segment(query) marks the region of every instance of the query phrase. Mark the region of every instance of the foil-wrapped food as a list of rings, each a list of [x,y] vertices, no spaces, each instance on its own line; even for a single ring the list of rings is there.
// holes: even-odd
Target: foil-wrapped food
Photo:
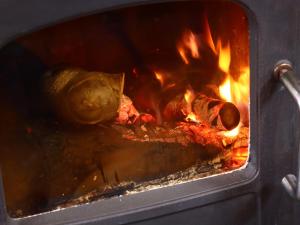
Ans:
[[[63,69],[59,69],[47,72],[44,77],[44,90],[49,100],[50,100],[53,111],[61,118],[69,122],[83,124],[94,124],[107,121],[112,119],[117,115],[124,84],[124,74],[111,74],[100,72],[89,72],[82,69],[74,68],[65,68]]]

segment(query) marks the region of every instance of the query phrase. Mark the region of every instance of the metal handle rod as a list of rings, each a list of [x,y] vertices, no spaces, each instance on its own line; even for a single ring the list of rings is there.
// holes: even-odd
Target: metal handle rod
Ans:
[[[299,111],[300,113],[300,82],[295,75],[291,62],[287,60],[280,60],[275,66],[274,71],[274,75],[277,80],[281,81],[296,102],[298,106]],[[292,174],[289,174],[285,176],[282,180],[282,184],[285,189],[291,197],[295,199],[300,200],[300,146],[298,147],[298,151],[297,164],[298,162],[296,176]]]

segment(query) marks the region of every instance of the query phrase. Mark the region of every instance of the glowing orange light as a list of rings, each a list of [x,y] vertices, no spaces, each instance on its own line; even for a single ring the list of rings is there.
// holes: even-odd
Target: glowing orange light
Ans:
[[[188,30],[184,32],[182,39],[179,43],[177,47],[178,52],[185,64],[189,64],[189,61],[187,56],[189,55],[193,58],[200,58],[199,50],[200,44],[200,43],[195,34],[191,31]]]
[[[196,115],[192,111],[192,103],[195,98],[195,94],[192,88],[190,87],[188,87],[184,95],[185,102],[187,103],[186,108],[184,113],[186,116],[185,120],[189,122],[190,121],[195,122],[199,122]]]
[[[229,71],[230,64],[231,58],[230,46],[228,43],[223,49],[222,43],[221,46],[219,50],[219,63],[218,61],[219,67],[223,72],[228,73]]]
[[[186,116],[185,120],[189,122],[192,121],[190,122],[194,122],[198,123],[200,121],[196,118],[198,117],[192,112],[191,112]]]
[[[178,51],[181,57],[185,64],[189,64],[189,62],[186,56],[185,51],[182,47],[178,47]]]
[[[191,104],[194,99],[195,96],[194,93],[193,89],[190,87],[188,88],[187,89],[184,95],[184,97],[185,101],[189,104]]]
[[[244,104],[242,105],[247,105],[249,101],[249,69],[250,68],[246,67],[244,68],[243,68],[237,81],[234,81],[232,85],[232,90],[231,90],[233,94],[233,103],[235,103],[237,105]]]
[[[162,74],[162,73],[154,71],[155,76],[158,81],[160,82],[161,86],[165,85],[164,84],[164,78]]]
[[[216,42],[214,42],[213,33],[207,18],[206,16],[204,19],[204,32],[202,37],[187,29],[183,34],[181,39],[177,45],[177,49],[180,56],[184,63],[188,65],[192,58],[199,59],[201,54],[200,50],[206,48],[200,48],[203,43],[210,48],[217,58],[217,63],[218,67],[224,74],[224,81],[219,86],[219,96],[224,100],[228,102],[233,102],[239,110],[242,118],[247,118],[249,98],[249,66],[242,67],[237,61],[233,66],[231,60],[231,47],[229,41],[225,42],[221,37],[216,37]],[[192,111],[192,101],[196,98],[192,88],[188,87],[184,95],[184,99],[186,103],[186,109],[184,109],[185,120],[190,121],[199,122],[199,118]],[[241,122],[235,129],[228,131],[223,131],[224,137],[235,137],[239,134],[240,130],[244,125],[245,120],[241,120]],[[232,76],[231,71],[231,67],[235,72],[240,67],[240,73]],[[157,79],[161,79],[158,76]]]
[[[240,123],[237,127],[232,130],[228,131],[224,131],[223,134],[224,136],[229,137],[236,137],[239,133],[241,125]]]
[[[204,34],[205,40],[208,45],[215,54],[217,54],[217,50],[213,41],[213,40],[210,29],[209,24],[207,18],[208,17],[205,17],[204,22]]]
[[[228,76],[223,83],[219,87],[219,91],[221,98],[223,98],[225,101],[232,102],[231,89],[231,81],[229,76]]]
[[[233,165],[231,165],[235,167],[239,167],[241,166],[245,163],[248,158],[249,152],[248,154],[248,149],[246,148],[241,148],[237,149],[234,149],[232,153],[232,157],[231,160]]]
[[[191,31],[189,35],[190,36],[188,36],[186,44],[189,48],[193,57],[195,58],[199,58],[198,44],[196,38],[196,37]]]
[[[244,68],[239,77],[237,81],[234,80],[230,78],[230,75],[227,76],[225,80],[219,87],[219,92],[221,97],[225,100],[229,102],[233,102],[235,104],[239,107],[239,105],[247,105],[249,101],[249,68]]]

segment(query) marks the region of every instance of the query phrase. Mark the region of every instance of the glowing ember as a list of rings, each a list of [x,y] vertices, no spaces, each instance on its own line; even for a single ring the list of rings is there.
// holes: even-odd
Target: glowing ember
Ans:
[[[199,41],[194,33],[188,30],[184,34],[182,40],[178,45],[177,49],[181,57],[185,64],[189,64],[189,61],[187,56],[189,55],[193,58],[200,58],[199,49],[200,45],[200,41]]]
[[[231,163],[232,163],[231,167],[236,168],[237,168],[243,165],[246,161],[248,157],[248,148],[237,148],[239,149],[234,149],[232,153],[234,154],[232,154]]]
[[[239,133],[241,125],[240,123],[237,127],[232,130],[228,131],[223,131],[223,135],[227,137],[236,137]]]
[[[186,116],[185,120],[188,122],[192,122],[199,123],[199,120],[198,120],[196,115],[192,112],[191,112]]]

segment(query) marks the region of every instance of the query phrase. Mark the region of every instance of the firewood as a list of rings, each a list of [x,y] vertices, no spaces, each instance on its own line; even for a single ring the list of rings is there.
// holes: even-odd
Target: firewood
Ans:
[[[175,128],[159,126],[158,125],[150,127],[146,126],[146,130],[138,126],[129,127],[113,125],[113,128],[122,134],[123,138],[134,141],[143,142],[151,142],[172,143],[176,143],[185,146],[196,144],[200,145],[214,148],[220,151],[224,149],[223,139],[228,139],[216,129],[200,124],[191,123],[185,122],[181,122]]]
[[[235,128],[239,124],[240,120],[240,115],[239,111],[235,105],[229,102],[224,101],[219,99],[207,97],[206,95],[201,94],[197,94],[194,100],[189,105],[184,98],[184,95],[177,95],[177,96],[167,104],[163,112],[164,118],[169,121],[172,120],[179,121],[186,117],[188,113],[192,112],[196,115],[196,119],[200,122],[219,129],[222,130],[231,130]],[[190,109],[187,108],[190,107]]]
[[[229,102],[227,102],[220,100],[212,98],[210,98],[204,95],[198,95],[194,100],[192,104],[192,109],[193,111],[197,116],[200,121],[204,121],[209,123],[209,124],[222,130],[231,130],[235,128],[239,124],[240,120],[240,115],[239,111],[235,105]]]
[[[81,69],[71,68],[53,70],[45,74],[44,79],[44,91],[52,104],[52,110],[60,117],[69,122],[83,124],[95,124],[113,119],[117,114],[123,89],[124,81],[124,74],[110,74],[99,72],[88,72]]]

